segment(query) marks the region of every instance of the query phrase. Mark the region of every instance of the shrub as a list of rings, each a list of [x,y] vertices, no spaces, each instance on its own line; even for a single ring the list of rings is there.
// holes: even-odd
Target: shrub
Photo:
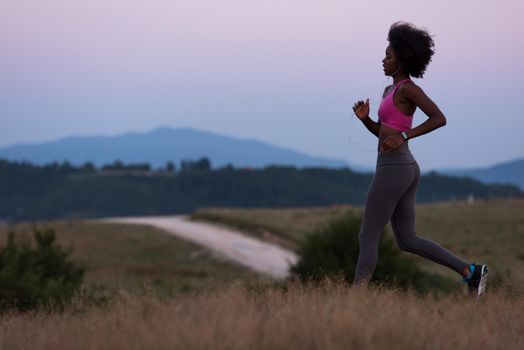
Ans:
[[[310,235],[302,244],[298,250],[299,259],[295,265],[291,267],[291,272],[297,275],[303,282],[310,281],[320,281],[326,278],[341,278],[348,283],[353,283],[359,252],[359,245],[358,236],[361,226],[362,219],[351,212],[349,212],[342,217],[331,221],[326,227],[319,229]],[[403,290],[412,289],[418,292],[423,293],[430,291],[447,293],[458,287],[456,281],[434,274],[428,274],[419,269],[415,262],[403,253],[396,245],[393,239],[388,237],[386,228],[382,233],[379,242],[379,255],[376,269],[370,281],[370,285],[382,285],[388,287],[397,287]]]
[[[85,269],[77,266],[69,260],[69,254],[55,244],[55,232],[51,229],[43,231],[34,230],[33,235],[36,242],[36,249],[31,248],[26,242],[18,245],[15,242],[15,236],[14,232],[9,232],[7,244],[0,252],[0,299],[3,308],[8,307],[13,307],[18,310],[26,310],[34,308],[40,305],[53,306],[63,308],[64,304],[69,302],[74,293],[81,285]]]

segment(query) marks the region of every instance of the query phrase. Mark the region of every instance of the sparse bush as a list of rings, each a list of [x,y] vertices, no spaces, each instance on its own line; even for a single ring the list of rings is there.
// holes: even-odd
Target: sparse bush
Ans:
[[[7,244],[0,252],[0,301],[2,308],[14,308],[21,311],[31,309],[41,305],[63,308],[64,304],[69,302],[74,293],[81,285],[85,269],[76,265],[69,260],[69,254],[59,246],[55,244],[55,232],[51,229],[43,231],[34,230],[33,235],[36,242],[36,249],[31,248],[27,242],[16,245],[14,232],[9,232]]]
[[[361,226],[362,218],[350,212],[342,217],[334,220],[325,227],[311,234],[299,248],[298,253],[300,257],[298,262],[291,268],[291,272],[297,275],[303,281],[320,281],[326,278],[342,278],[348,283],[353,283],[359,252],[359,245],[358,236]],[[457,282],[435,274],[424,273],[409,257],[405,256],[388,235],[386,228],[381,236],[379,243],[379,256],[376,269],[369,284],[393,287],[400,287],[403,291],[411,288],[420,293],[433,292],[443,292],[448,293],[457,287]]]

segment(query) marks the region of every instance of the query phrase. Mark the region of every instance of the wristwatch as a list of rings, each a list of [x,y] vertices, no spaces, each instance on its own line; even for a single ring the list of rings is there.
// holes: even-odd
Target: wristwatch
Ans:
[[[402,131],[401,134],[405,142],[406,141],[409,139],[409,138],[406,131]]]

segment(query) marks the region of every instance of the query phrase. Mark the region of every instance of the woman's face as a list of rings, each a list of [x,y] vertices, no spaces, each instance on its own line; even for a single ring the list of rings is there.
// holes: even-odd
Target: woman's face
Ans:
[[[399,66],[399,63],[397,62],[395,54],[390,45],[386,49],[384,58],[382,61],[384,70],[384,74],[389,76],[390,75],[396,72]]]

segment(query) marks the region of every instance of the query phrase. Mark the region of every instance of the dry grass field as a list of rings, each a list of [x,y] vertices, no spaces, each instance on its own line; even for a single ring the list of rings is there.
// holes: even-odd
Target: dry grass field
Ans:
[[[287,282],[271,288],[244,283],[231,283],[223,289],[191,295],[183,294],[165,301],[154,297],[122,294],[105,307],[83,308],[80,301],[61,314],[40,312],[29,314],[5,314],[0,317],[0,348],[5,349],[249,349],[519,349],[524,348],[524,299],[506,294],[501,290],[488,295],[478,303],[465,296],[442,297],[438,299],[376,288],[349,288],[337,282],[326,282],[320,286],[303,286],[295,282]]]
[[[27,238],[34,228],[55,228],[59,245],[71,249],[72,258],[87,268],[85,284],[101,285],[112,293],[104,303],[94,303],[82,293],[61,313],[42,309],[22,314],[4,309],[0,315],[0,349],[301,349],[524,349],[524,293],[513,287],[524,286],[524,258],[522,248],[524,241],[524,201],[497,200],[472,203],[439,203],[418,205],[417,233],[438,241],[467,260],[478,259],[491,265],[490,272],[504,277],[503,288],[491,290],[478,302],[467,294],[425,295],[377,287],[353,288],[338,281],[325,281],[320,285],[305,285],[293,280],[275,282],[217,257],[199,247],[150,227],[115,224],[97,224],[86,221],[59,221],[35,224],[20,224],[9,227],[19,233],[19,239]],[[310,233],[348,210],[363,210],[351,207],[299,209],[208,209],[199,211],[196,216],[212,218],[227,225],[248,229],[250,233],[294,248]],[[454,273],[436,264],[414,256],[423,268],[458,278]],[[0,245],[4,243],[8,228],[1,228]]]

